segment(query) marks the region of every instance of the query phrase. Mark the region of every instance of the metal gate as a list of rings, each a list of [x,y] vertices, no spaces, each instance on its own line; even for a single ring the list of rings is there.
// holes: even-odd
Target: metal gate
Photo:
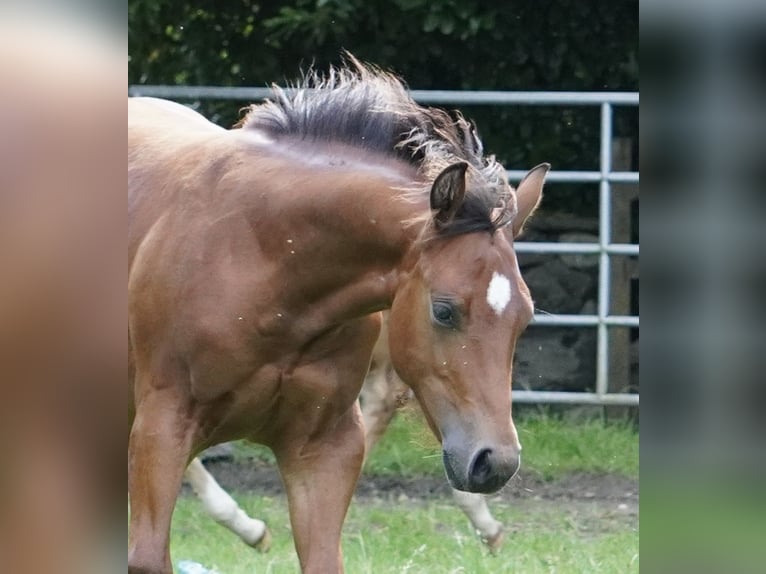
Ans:
[[[639,244],[611,243],[612,183],[639,184],[639,172],[612,171],[612,144],[613,110],[615,106],[639,106],[639,94],[631,92],[525,92],[411,90],[411,94],[416,101],[427,104],[444,105],[599,106],[601,111],[600,144],[600,169],[596,171],[551,171],[546,179],[547,183],[599,183],[599,241],[594,243],[538,242],[516,242],[515,247],[518,253],[563,254],[588,254],[599,255],[599,271],[597,315],[574,314],[566,315],[535,314],[533,324],[538,325],[597,328],[597,347],[595,393],[583,392],[554,392],[523,390],[513,390],[514,403],[554,403],[638,406],[639,394],[608,392],[609,351],[610,347],[609,327],[639,327],[638,315],[610,315],[611,269],[611,256],[618,255],[639,256]],[[129,95],[189,100],[209,99],[255,101],[268,97],[272,92],[267,88],[133,85],[129,87]],[[517,182],[525,175],[525,171],[509,170],[508,175],[511,182]]]

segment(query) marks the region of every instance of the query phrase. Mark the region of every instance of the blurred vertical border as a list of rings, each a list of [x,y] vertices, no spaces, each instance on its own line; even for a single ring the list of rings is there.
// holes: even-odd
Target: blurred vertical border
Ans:
[[[641,3],[641,133],[644,245],[642,297],[644,313],[641,380],[642,397],[641,446],[642,565],[648,572],[762,572],[766,556],[765,502],[766,430],[766,124],[766,3],[758,0],[646,1]]]
[[[125,524],[127,410],[125,378],[127,373],[126,216],[126,125],[127,23],[125,5],[107,1],[46,2],[13,0],[0,3],[0,572],[19,574],[77,574],[126,571]]]

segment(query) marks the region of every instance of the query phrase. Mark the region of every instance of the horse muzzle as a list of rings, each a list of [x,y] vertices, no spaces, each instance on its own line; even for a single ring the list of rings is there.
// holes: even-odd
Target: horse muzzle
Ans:
[[[520,448],[508,446],[483,447],[470,451],[458,448],[451,448],[445,441],[443,452],[443,461],[446,473],[450,483],[456,490],[487,494],[496,492],[506,484],[516,473],[520,466]]]

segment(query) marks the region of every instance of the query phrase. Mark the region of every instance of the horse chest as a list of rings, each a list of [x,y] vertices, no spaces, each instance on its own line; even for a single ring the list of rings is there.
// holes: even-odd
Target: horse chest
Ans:
[[[268,395],[277,392],[289,395],[333,395],[336,386],[344,381],[341,365],[345,359],[358,353],[362,361],[369,362],[369,353],[366,347],[358,350],[354,332],[343,325],[332,329],[318,336],[310,337],[286,330],[266,336],[249,330],[237,330],[230,327],[211,328],[208,324],[207,328],[198,328],[185,347],[185,352],[194,398],[202,402],[216,399],[224,394],[236,392],[253,399],[248,402],[257,402],[262,397],[266,403],[270,400]]]
[[[191,383],[194,397],[209,413],[207,420],[212,421],[213,432],[210,436],[214,442],[244,436],[261,443],[270,445],[286,433],[295,432],[296,428],[314,428],[322,425],[327,416],[347,410],[357,398],[369,358],[365,352],[353,353],[352,341],[347,341],[349,350],[342,354],[316,351],[287,353],[272,361],[253,366],[247,373],[216,361],[210,363],[198,362],[191,371]]]

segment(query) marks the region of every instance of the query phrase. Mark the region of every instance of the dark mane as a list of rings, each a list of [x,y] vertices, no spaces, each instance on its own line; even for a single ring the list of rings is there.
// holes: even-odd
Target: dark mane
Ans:
[[[337,142],[397,158],[416,167],[428,189],[436,176],[451,163],[462,161],[469,163],[468,188],[464,202],[451,224],[440,229],[440,235],[454,235],[476,231],[493,231],[509,223],[515,213],[515,196],[508,184],[504,168],[496,162],[494,156],[484,157],[482,144],[472,123],[465,120],[459,112],[448,113],[440,109],[420,106],[412,100],[403,82],[394,75],[362,63],[347,54],[347,62],[343,67],[331,69],[324,75],[312,70],[298,83],[287,89],[272,86],[273,97],[262,104],[252,105],[239,125],[244,129],[258,129],[275,138],[290,137],[310,142]],[[508,205],[509,209],[494,210]]]

